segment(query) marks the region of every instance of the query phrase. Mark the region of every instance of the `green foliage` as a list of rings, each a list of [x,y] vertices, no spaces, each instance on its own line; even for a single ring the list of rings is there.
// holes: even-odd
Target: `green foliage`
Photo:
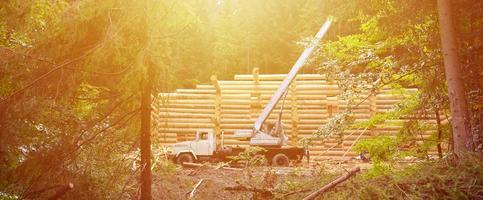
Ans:
[[[393,168],[395,168],[390,164],[386,162],[382,162],[378,161],[380,162],[373,162],[373,163],[370,169],[363,173],[363,178],[367,180],[377,177],[390,175],[393,172]]]
[[[447,158],[435,161],[425,161],[408,165],[400,165],[398,166],[385,163],[377,163],[371,168],[362,172],[323,194],[320,198],[327,199],[437,199],[479,199],[481,195],[481,189],[483,186],[483,161],[476,155],[468,155],[458,159],[452,158]],[[335,173],[326,172],[322,173],[316,173],[312,176],[306,177],[302,180],[289,176],[285,177],[283,181],[272,190],[276,197],[286,199],[300,199],[305,197],[315,188],[319,188],[331,181],[341,173]],[[294,193],[288,197],[284,195]],[[300,192],[307,189],[309,189],[305,192]]]
[[[321,46],[317,59],[313,61],[316,65],[319,72],[338,84],[341,92],[337,99],[347,102],[344,110],[330,119],[328,123],[322,126],[312,137],[324,140],[328,137],[342,138],[343,131],[349,129],[369,129],[395,125],[391,120],[408,119],[412,120],[433,118],[435,112],[439,112],[441,116],[449,116],[449,107],[447,90],[440,47],[439,26],[437,17],[436,2],[429,1],[422,3],[418,1],[373,0],[366,2],[362,1],[344,2],[344,9],[352,5],[358,9],[346,9],[335,15],[336,19],[343,16],[344,22],[337,22],[351,27],[338,32],[338,37],[330,40]],[[351,116],[352,111],[367,101],[372,95],[384,93],[391,88],[391,93],[405,96],[405,100],[388,112],[376,113],[369,119],[354,124],[351,120],[339,120]],[[420,157],[426,157],[431,148],[448,138],[446,133],[440,137],[434,134],[428,139],[419,136],[431,126],[420,124],[413,127],[409,124],[403,124],[403,130],[415,130],[399,132],[399,137],[404,146],[409,146],[411,154]],[[455,17],[457,29],[461,29],[462,33],[469,33],[467,24],[471,24],[475,27],[474,32],[482,33],[483,27],[480,22],[469,22],[477,15],[473,8],[467,7],[468,12],[464,12],[462,8],[472,4],[465,1],[454,4],[460,12],[456,15],[462,17]],[[464,53],[463,57],[467,57],[468,70],[481,75],[481,68],[476,68],[475,60],[481,61],[481,57],[477,56],[463,48]],[[473,109],[473,130],[473,135],[481,135],[481,109]],[[475,44],[469,34],[458,38],[458,45],[463,46],[482,47],[479,38]],[[470,99],[480,99],[473,96],[481,96],[481,83],[476,83],[477,78],[473,78],[468,82],[476,81],[472,84],[465,83],[473,92]],[[413,94],[405,92],[401,88],[415,87],[419,91]],[[479,103],[469,103],[475,106]],[[403,134],[412,134],[407,136]]]
[[[385,121],[396,119],[398,119],[409,116],[414,112],[420,107],[420,102],[419,93],[415,93],[411,94],[407,94],[406,98],[397,104],[390,110],[382,113],[378,113],[371,117],[367,120],[357,123],[351,125],[350,128],[372,128],[378,125],[382,126],[391,125]],[[403,92],[406,93],[408,92]]]
[[[17,195],[8,194],[1,192],[0,193],[0,199],[3,200],[15,200],[19,199]]]
[[[345,112],[343,113],[339,113],[337,114],[333,117],[325,124],[321,127],[315,132],[314,132],[312,137],[306,138],[304,138],[301,142],[303,146],[311,145],[314,139],[321,139],[323,143],[324,141],[328,139],[335,136],[339,144],[343,142],[343,131],[356,119],[349,114],[349,112]]]
[[[371,160],[372,160],[376,163],[378,163],[382,161],[386,161],[390,160],[397,151],[397,147],[399,143],[398,139],[394,137],[388,136],[381,136],[373,138],[362,140],[355,145],[354,150],[360,152],[366,152],[370,154]]]
[[[396,136],[380,136],[369,139],[365,139],[357,142],[353,149],[354,151],[368,153],[373,161],[377,163],[384,161],[391,161],[398,158],[413,157],[413,156],[424,159],[427,159],[431,151],[435,149],[436,145],[442,143],[449,138],[450,127],[449,124],[442,125],[441,130],[441,136],[438,135],[437,128],[435,125],[422,123],[416,120],[411,120],[404,123]],[[424,139],[422,136],[426,131],[431,131],[430,137]],[[390,113],[386,115],[393,116]]]
[[[307,185],[308,184],[301,181],[293,181],[287,180],[289,181],[285,181],[278,186],[277,190],[282,191],[294,191]]]
[[[272,190],[275,191],[277,195],[275,196],[282,196],[285,194],[295,191],[299,191],[308,189],[312,192],[312,188],[316,188],[326,184],[331,181],[335,179],[339,174],[325,171],[323,167],[315,167],[313,173],[307,177],[307,174],[301,175],[303,174],[297,174],[296,169],[289,174],[285,176],[283,181],[282,181]],[[295,197],[294,199],[299,199]],[[302,179],[299,177],[303,177]]]
[[[235,162],[240,162],[245,163],[245,167],[247,168],[257,166],[262,166],[267,164],[267,160],[264,155],[263,157],[263,152],[267,151],[267,150],[261,147],[254,146],[250,146],[247,148],[242,152],[235,156],[230,156],[231,161],[237,163]]]
[[[156,144],[155,143],[152,147],[152,169],[155,174],[158,174],[164,176],[171,176],[173,175],[180,170],[181,170],[181,166],[177,165],[171,160],[168,159],[168,150],[166,147]]]
[[[418,122],[419,121],[409,121],[404,124],[403,128],[399,132],[397,137],[400,141],[400,145],[404,145],[408,147],[413,156],[416,156],[422,158],[427,158],[430,149],[434,149],[437,143],[442,142],[442,139],[449,137],[446,137],[439,139],[436,137],[437,131],[432,131],[433,133],[430,138],[423,139],[422,136],[423,133],[429,130],[435,130],[436,127]],[[422,141],[421,145],[417,144],[417,141]]]
[[[90,115],[92,115],[92,112],[95,112],[96,106],[96,105],[100,103],[94,103],[85,99],[95,99],[100,97],[101,92],[106,89],[98,87],[93,86],[86,83],[81,83],[78,88],[77,95],[79,99],[76,103],[75,110],[76,113],[78,114],[79,118],[84,118]]]
[[[345,199],[349,198],[364,199],[478,199],[481,195],[481,188],[483,185],[483,162],[476,156],[467,156],[457,161],[450,158],[434,162],[434,161],[421,162],[417,164],[404,167],[398,170],[393,169],[389,172],[386,167],[380,168],[381,173],[377,176],[368,177],[365,175],[351,179],[344,185],[335,190],[329,192],[324,195],[324,199]]]
[[[402,103],[389,112],[379,113],[364,122],[353,124],[349,121],[341,127],[346,128],[372,128],[378,125],[383,126],[386,121],[408,116],[417,109],[428,109],[432,104],[445,95],[436,95],[444,89],[426,96],[432,88],[444,87],[444,83],[438,81],[436,86],[432,83],[428,83],[427,80],[440,80],[434,77],[444,77],[443,72],[436,66],[442,63],[438,48],[439,40],[437,28],[434,2],[419,3],[415,1],[381,1],[375,0],[368,2],[356,1],[352,3],[359,7],[358,11],[348,10],[344,13],[350,13],[346,20],[354,27],[343,34],[338,35],[337,39],[332,40],[322,46],[317,62],[319,72],[333,78],[339,86],[341,93],[338,98],[347,101],[346,109],[342,113],[348,115],[372,95],[382,93],[381,88],[390,88],[394,92],[402,92],[401,88],[408,87],[420,87],[420,93],[412,94],[406,92],[402,93],[406,98]],[[331,133],[331,127],[324,125],[325,132]]]

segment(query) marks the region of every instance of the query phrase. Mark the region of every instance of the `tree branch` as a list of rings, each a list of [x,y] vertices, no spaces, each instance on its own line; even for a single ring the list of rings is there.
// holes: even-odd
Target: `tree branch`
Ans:
[[[62,69],[63,68],[84,58],[94,52],[100,45],[98,44],[88,50],[82,55],[76,58],[67,61],[54,67],[54,68],[38,77],[25,86],[15,91],[0,101],[3,105],[4,104],[9,100],[14,97],[22,93],[26,90],[35,85],[36,83],[49,76],[58,70]]]

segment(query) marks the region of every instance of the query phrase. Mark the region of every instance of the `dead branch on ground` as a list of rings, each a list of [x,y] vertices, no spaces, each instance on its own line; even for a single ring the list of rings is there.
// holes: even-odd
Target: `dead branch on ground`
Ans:
[[[205,166],[215,169],[223,169],[237,171],[241,171],[244,169],[237,168],[227,167],[221,166],[223,167],[215,167],[201,164],[197,163],[183,162],[182,165],[188,167],[201,167]]]
[[[195,193],[197,189],[201,184],[204,180],[205,179],[200,179],[200,180],[195,186],[190,193],[189,197],[190,199],[193,198]]]
[[[343,182],[353,176],[358,172],[360,171],[360,167],[355,167],[343,175],[338,177],[338,178],[312,193],[308,196],[303,199],[304,200],[312,200],[319,196],[325,192],[333,188],[339,184]]]

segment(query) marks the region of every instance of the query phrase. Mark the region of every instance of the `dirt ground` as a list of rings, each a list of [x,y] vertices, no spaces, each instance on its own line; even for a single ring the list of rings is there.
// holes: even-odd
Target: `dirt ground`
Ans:
[[[200,167],[184,167],[173,174],[159,176],[155,176],[153,182],[154,184],[153,189],[154,199],[190,199],[189,196],[194,187],[201,179],[203,180],[194,193],[193,199],[254,199],[254,197],[259,197],[256,199],[266,199],[258,193],[251,191],[244,191],[240,190],[240,186],[267,190],[277,194],[268,198],[280,198],[283,187],[294,185],[290,190],[298,190],[296,183],[315,181],[315,185],[321,186],[325,183],[320,183],[319,177],[325,174],[332,176],[326,180],[332,179],[337,176],[354,167],[359,166],[362,171],[369,168],[371,164],[358,161],[347,161],[343,162],[331,161],[326,162],[312,163],[310,165],[278,168],[270,167],[254,167],[234,170],[226,169],[216,169],[216,165],[206,163]],[[231,187],[236,189],[238,190],[229,190]],[[305,191],[307,195],[311,191]],[[306,188],[299,188],[302,189],[311,190]]]

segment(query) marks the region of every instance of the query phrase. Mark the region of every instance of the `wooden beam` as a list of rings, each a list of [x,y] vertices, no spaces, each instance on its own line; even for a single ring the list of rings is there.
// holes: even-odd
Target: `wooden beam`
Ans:
[[[300,119],[299,121],[298,110],[298,106],[297,101],[298,103],[297,94],[298,85],[297,87],[297,77],[292,83],[290,87],[291,97],[290,101],[291,117],[291,125],[292,123],[291,129],[291,133],[290,142],[292,146],[297,146],[298,140],[298,130]]]
[[[212,118],[214,130],[216,138],[216,149],[221,148],[221,111],[222,107],[221,106],[221,101],[222,103],[221,96],[221,89],[218,83],[218,81],[216,75],[212,75],[210,78],[212,84],[215,88],[216,92],[214,106],[214,114]]]

